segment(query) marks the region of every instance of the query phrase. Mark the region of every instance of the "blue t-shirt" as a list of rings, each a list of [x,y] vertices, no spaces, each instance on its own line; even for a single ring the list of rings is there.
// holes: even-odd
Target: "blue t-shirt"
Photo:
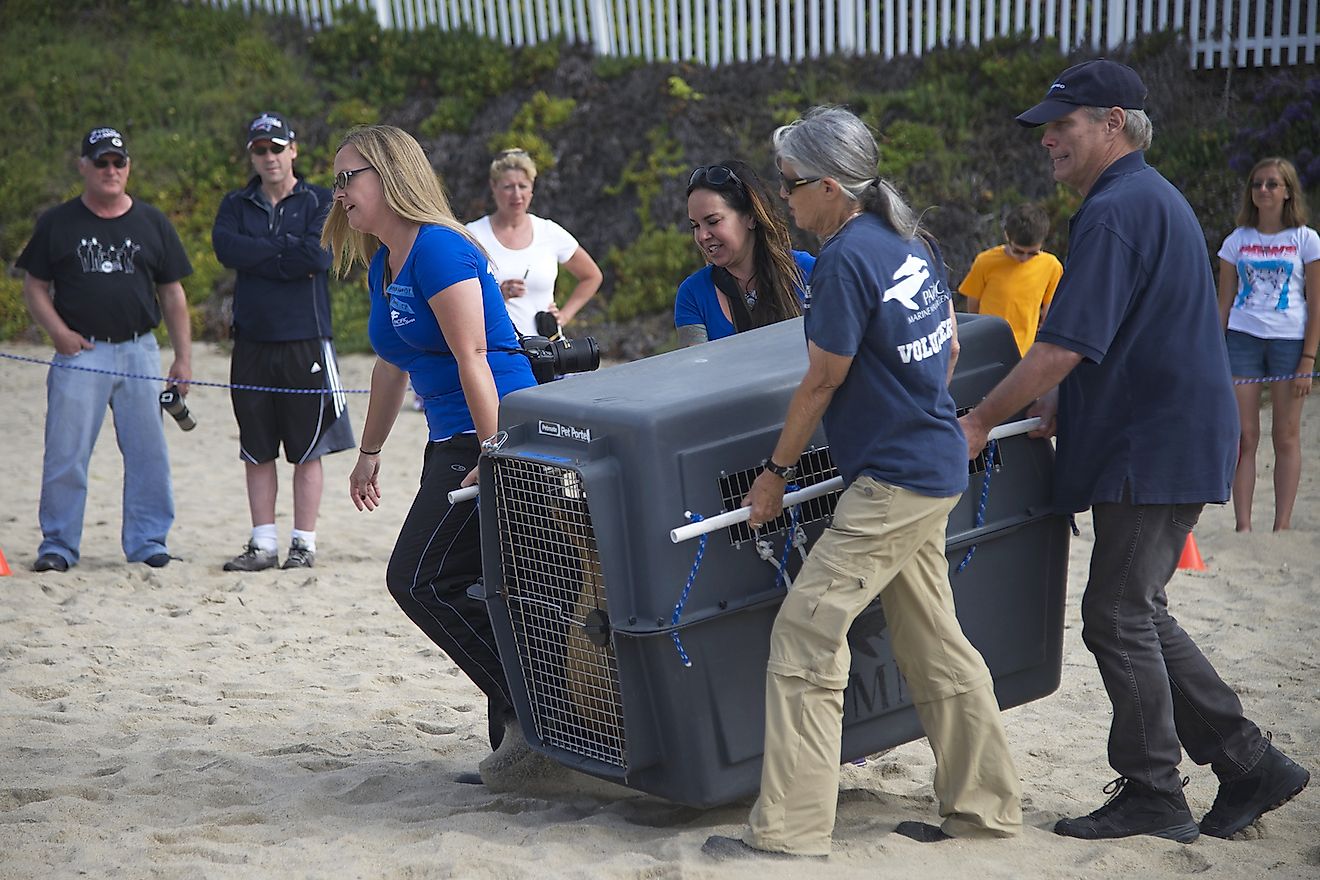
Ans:
[[[1202,229],[1186,199],[1136,152],[1116,160],[1100,175],[1069,224],[1069,254],[1061,282],[1037,339],[1079,353],[1084,359],[1061,383],[1054,493],[1057,508],[1074,513],[1099,503],[1127,500],[1135,504],[1222,502],[1228,498],[1238,451],[1238,418],[1212,274]]]
[[[803,315],[807,338],[825,351],[854,358],[846,379],[834,395],[823,419],[832,459],[848,483],[863,474],[932,498],[962,494],[967,484],[966,444],[946,382],[953,328],[950,304],[951,292],[941,268],[921,239],[904,240],[878,216],[867,212],[850,221],[822,246],[807,292]]]
[[[489,363],[500,399],[510,392],[536,384],[529,363],[521,350],[489,263],[480,250],[459,233],[441,226],[423,224],[397,278],[382,292],[388,250],[382,246],[371,260],[368,277],[371,305],[368,328],[370,342],[378,356],[409,374],[414,391],[422,397],[432,442],[476,430],[459,380],[458,365],[446,343],[429,300],[456,283],[474,278],[481,282]]]
[[[698,324],[706,326],[709,341],[735,335],[735,328],[720,306],[712,276],[712,266],[707,265],[684,280],[679,287],[674,307],[676,327]],[[807,252],[793,251],[792,255],[805,280],[811,277],[816,258]],[[799,300],[803,295],[803,291],[798,289]]]

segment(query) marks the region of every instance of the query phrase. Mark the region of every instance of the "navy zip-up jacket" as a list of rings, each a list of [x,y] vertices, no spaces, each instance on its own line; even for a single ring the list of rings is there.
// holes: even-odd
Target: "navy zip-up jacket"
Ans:
[[[213,249],[222,265],[237,270],[233,312],[233,335],[250,341],[279,342],[332,337],[328,279],[332,255],[320,246],[321,231],[332,205],[332,191],[299,179],[290,195],[272,207],[262,192],[260,176],[254,176],[245,188],[228,193],[220,204],[212,234]]]

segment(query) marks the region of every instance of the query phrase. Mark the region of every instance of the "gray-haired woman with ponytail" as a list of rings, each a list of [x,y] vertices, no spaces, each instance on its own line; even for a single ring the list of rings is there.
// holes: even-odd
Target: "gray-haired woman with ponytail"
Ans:
[[[816,542],[778,613],[772,634],[767,681],[766,735],[761,790],[743,839],[711,837],[703,849],[715,858],[734,858],[768,851],[804,856],[829,854],[837,804],[843,699],[850,663],[847,634],[854,619],[880,595],[896,659],[937,759],[934,787],[944,823],[902,822],[895,831],[926,843],[962,836],[1006,837],[1021,830],[1020,784],[1005,738],[989,670],[956,621],[944,549],[947,518],[967,484],[966,449],[947,384],[954,334],[951,292],[932,246],[920,230],[918,218],[890,183],[877,177],[878,149],[866,124],[845,110],[825,106],[774,133],[783,196],[796,223],[823,239],[803,310],[808,352],[808,369],[790,404],[782,433],[747,498],[752,528],[776,518],[798,458],[823,417],[832,458],[847,483],[830,526]]]

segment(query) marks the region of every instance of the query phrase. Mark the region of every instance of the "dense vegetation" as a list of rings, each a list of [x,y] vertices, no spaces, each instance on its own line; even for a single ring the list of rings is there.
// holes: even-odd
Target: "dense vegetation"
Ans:
[[[1074,196],[1051,182],[1036,137],[1011,122],[1067,62],[1053,45],[1008,39],[970,50],[935,52],[919,60],[833,59],[792,66],[769,62],[718,68],[594,59],[585,48],[551,45],[513,50],[465,32],[382,32],[371,15],[344,7],[334,28],[308,32],[295,20],[160,0],[9,0],[0,41],[0,90],[10,98],[0,145],[0,254],[8,271],[0,280],[0,338],[37,337],[21,302],[21,277],[11,268],[40,211],[80,191],[73,165],[78,140],[91,125],[114,125],[127,134],[135,161],[130,191],[164,209],[178,225],[196,272],[186,283],[198,337],[224,338],[230,278],[211,252],[208,233],[221,195],[247,179],[241,125],[257,111],[276,108],[294,119],[300,136],[299,174],[326,184],[337,138],[354,122],[391,122],[416,133],[448,185],[456,212],[467,220],[488,211],[485,171],[491,152],[515,144],[531,150],[543,171],[534,208],[571,230],[606,269],[606,288],[583,319],[613,357],[635,357],[672,344],[669,310],[677,282],[700,261],[688,237],[683,192],[690,167],[737,155],[772,174],[768,134],[815,103],[843,103],[862,115],[883,135],[882,168],[928,216],[956,283],[977,251],[998,241],[1001,212],[1024,198],[1043,202],[1056,220],[1049,247],[1062,255]],[[1320,191],[1320,77],[1303,68],[1266,71],[1192,71],[1175,35],[1148,39],[1123,54],[1149,84],[1156,139],[1149,159],[1188,194],[1214,250],[1232,225],[1244,173],[1260,155],[1284,154],[1300,165],[1314,205]],[[341,349],[364,348],[365,299],[359,277],[335,286],[336,323]]]

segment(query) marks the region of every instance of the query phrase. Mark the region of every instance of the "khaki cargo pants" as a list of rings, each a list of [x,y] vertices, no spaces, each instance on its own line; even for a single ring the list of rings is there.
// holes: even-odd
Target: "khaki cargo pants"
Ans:
[[[752,810],[746,843],[760,849],[808,855],[829,854],[837,804],[844,690],[851,659],[846,637],[853,620],[880,594],[896,661],[908,684],[919,717],[937,761],[934,782],[945,832],[953,836],[1011,836],[1021,831],[1020,784],[1007,745],[989,672],[981,656],[965,637],[956,618],[944,550],[947,518],[958,498],[930,498],[862,476],[841,495],[832,524],[817,541],[780,610],[773,627],[766,687],[766,734],[760,795]]]

